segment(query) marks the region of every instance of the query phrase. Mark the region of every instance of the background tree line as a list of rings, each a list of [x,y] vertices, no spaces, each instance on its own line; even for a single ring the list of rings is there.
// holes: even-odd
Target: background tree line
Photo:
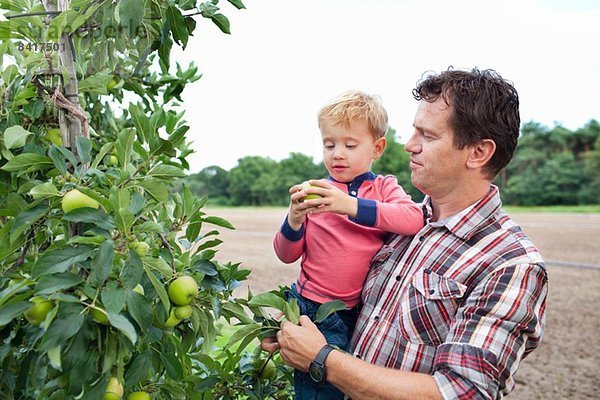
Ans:
[[[571,205],[600,203],[600,124],[595,120],[591,120],[585,125],[573,132],[559,125],[549,128],[535,122],[523,124],[518,147],[512,161],[497,178],[495,183],[502,188],[504,203],[512,205]],[[312,158],[301,153],[290,153],[289,157],[280,161],[258,156],[247,156],[238,160],[238,164],[228,171],[218,166],[209,166],[186,178],[186,183],[194,194],[208,197],[211,204],[230,205],[287,205],[289,201],[288,187],[306,180],[329,176],[322,162],[315,163]],[[396,131],[390,127],[386,135],[388,144],[383,156],[373,164],[373,172],[380,174],[394,174],[402,186],[417,202],[424,196],[410,183],[409,155],[396,138]]]

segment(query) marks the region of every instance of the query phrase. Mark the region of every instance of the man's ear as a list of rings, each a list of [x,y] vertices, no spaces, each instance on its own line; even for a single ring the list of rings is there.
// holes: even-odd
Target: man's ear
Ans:
[[[479,168],[483,169],[495,153],[496,145],[494,141],[490,139],[485,139],[480,142],[470,146],[470,150],[466,165],[470,169],[475,169]]]
[[[385,137],[378,138],[380,139],[375,140],[374,145],[373,160],[376,160],[380,158],[380,157],[383,153],[385,149],[387,142]]]

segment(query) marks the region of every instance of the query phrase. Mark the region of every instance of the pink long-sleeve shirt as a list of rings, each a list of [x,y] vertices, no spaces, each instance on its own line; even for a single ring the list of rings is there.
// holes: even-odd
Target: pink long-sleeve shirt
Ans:
[[[306,221],[298,231],[291,229],[286,219],[274,239],[274,249],[279,259],[285,263],[292,263],[301,257],[301,269],[297,281],[296,288],[301,295],[311,300],[321,303],[337,299],[344,302],[348,308],[353,307],[359,303],[363,284],[370,267],[371,260],[381,246],[389,233],[414,236],[424,225],[423,211],[397,183],[396,177],[376,175],[370,172],[357,177],[350,183],[337,182],[331,178],[327,181],[359,200],[356,219],[335,213],[308,214]]]

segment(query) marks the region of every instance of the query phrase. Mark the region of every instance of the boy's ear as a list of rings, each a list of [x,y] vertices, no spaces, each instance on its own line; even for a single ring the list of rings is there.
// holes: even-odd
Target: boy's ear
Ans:
[[[374,147],[373,160],[376,160],[380,158],[380,157],[383,153],[385,149],[387,142],[385,137],[382,137],[374,141]]]
[[[494,141],[490,139],[485,139],[480,142],[472,145],[467,159],[466,166],[471,169],[475,169],[479,168],[483,169],[492,157],[496,149],[496,145]]]

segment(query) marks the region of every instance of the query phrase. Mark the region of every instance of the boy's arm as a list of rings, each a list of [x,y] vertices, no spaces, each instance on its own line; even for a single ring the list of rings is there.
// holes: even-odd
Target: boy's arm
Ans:
[[[419,232],[424,225],[423,211],[420,205],[412,201],[410,196],[406,194],[400,185],[398,185],[396,178],[392,176],[386,176],[381,183],[381,191],[384,197],[382,201],[378,201],[372,199],[358,198],[358,209],[355,221],[361,225],[377,227],[382,230],[398,234],[412,236]]]
[[[304,246],[304,223],[299,230],[294,230],[289,224],[287,216],[280,229],[276,234],[273,243],[274,249],[277,256],[283,263],[293,263],[302,255]]]

